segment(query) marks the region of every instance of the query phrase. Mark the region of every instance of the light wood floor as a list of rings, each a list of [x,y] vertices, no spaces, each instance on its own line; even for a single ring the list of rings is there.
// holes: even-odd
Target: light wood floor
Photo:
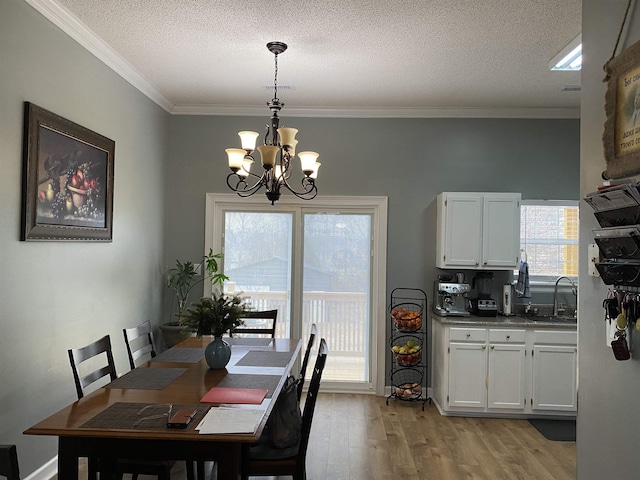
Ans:
[[[555,442],[547,440],[525,420],[442,417],[434,406],[427,403],[423,413],[419,403],[390,400],[388,407],[383,397],[355,395],[320,394],[316,409],[307,459],[308,480],[456,480],[460,479],[513,480],[574,480],[576,476],[576,442]],[[179,463],[172,473],[172,479],[185,480],[183,465]],[[140,475],[140,480],[154,478]]]

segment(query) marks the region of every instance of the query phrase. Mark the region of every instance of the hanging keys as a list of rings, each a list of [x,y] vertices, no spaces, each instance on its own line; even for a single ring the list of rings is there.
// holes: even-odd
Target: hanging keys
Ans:
[[[630,359],[630,354],[626,339],[626,334],[625,330],[618,330],[615,335],[617,338],[611,342],[611,345],[615,359],[621,361]]]

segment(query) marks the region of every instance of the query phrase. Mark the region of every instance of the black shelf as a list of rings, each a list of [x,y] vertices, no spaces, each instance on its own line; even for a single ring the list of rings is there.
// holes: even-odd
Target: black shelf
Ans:
[[[601,228],[593,230],[594,240],[599,249],[601,260],[595,265],[603,282],[607,285],[612,285],[616,287],[640,287],[640,186],[636,184],[622,184],[603,189],[589,194],[583,199],[594,209],[594,215]]]
[[[421,402],[423,411],[426,402],[431,403],[431,399],[423,394],[426,389],[426,370],[428,365],[427,320],[427,295],[423,290],[412,288],[395,288],[391,293],[389,308],[389,314],[392,328],[389,340],[389,348],[392,358],[389,376],[391,380],[391,394],[387,397],[386,404],[389,405],[389,399],[412,402]]]

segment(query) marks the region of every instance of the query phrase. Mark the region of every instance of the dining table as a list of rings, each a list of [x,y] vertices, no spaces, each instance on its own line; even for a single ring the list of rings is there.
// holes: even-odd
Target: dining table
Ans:
[[[53,436],[58,437],[58,479],[71,480],[78,479],[78,459],[84,457],[108,459],[216,461],[219,479],[240,479],[243,445],[256,442],[262,433],[270,413],[300,351],[301,341],[297,339],[267,338],[225,338],[231,345],[232,355],[225,369],[210,369],[204,359],[204,349],[214,338],[204,336],[189,338],[41,421],[26,430],[23,434]],[[257,413],[254,431],[234,431],[234,424],[214,433],[203,433],[196,428],[210,409],[219,409],[211,413],[238,413],[238,409],[253,409]],[[258,404],[229,404],[201,401],[210,391],[241,392],[245,390],[253,392],[261,390],[265,398]],[[168,411],[175,412],[182,409],[196,410],[195,418],[184,428],[170,428],[167,424]]]

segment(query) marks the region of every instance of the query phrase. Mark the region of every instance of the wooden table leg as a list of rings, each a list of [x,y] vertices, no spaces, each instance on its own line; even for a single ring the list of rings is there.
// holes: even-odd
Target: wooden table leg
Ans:
[[[74,440],[66,437],[59,437],[58,452],[58,478],[68,480],[78,480],[78,457],[75,451],[74,444]]]
[[[225,456],[223,461],[219,461],[217,465],[218,471],[218,478],[223,479],[240,480],[241,470],[241,463],[242,443],[231,443],[228,451],[228,455]]]

